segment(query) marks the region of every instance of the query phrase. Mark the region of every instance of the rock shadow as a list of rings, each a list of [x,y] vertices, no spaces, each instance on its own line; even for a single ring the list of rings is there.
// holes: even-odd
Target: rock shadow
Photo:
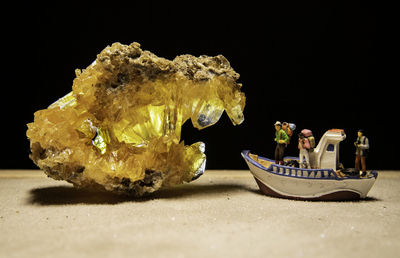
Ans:
[[[187,184],[174,187],[166,188],[145,196],[139,197],[124,195],[120,195],[109,192],[96,191],[88,189],[81,189],[70,186],[56,186],[31,189],[29,197],[27,201],[29,204],[44,205],[64,205],[87,204],[115,204],[127,202],[143,202],[158,199],[170,199],[187,198],[193,196],[219,195],[239,191],[249,191],[245,186],[232,184],[221,184],[203,185]]]

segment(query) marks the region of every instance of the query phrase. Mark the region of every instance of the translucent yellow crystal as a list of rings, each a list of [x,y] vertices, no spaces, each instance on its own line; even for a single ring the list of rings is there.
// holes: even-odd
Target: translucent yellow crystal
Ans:
[[[189,118],[195,128],[203,129],[216,123],[225,109],[233,124],[242,124],[245,96],[240,90],[241,84],[235,83],[239,76],[231,67],[228,61],[221,55],[215,57],[183,55],[176,57],[173,61],[158,57],[148,51],[141,50],[139,44],[124,45],[115,43],[102,51],[91,65],[83,70],[77,70],[71,93],[61,98],[46,109],[37,111],[33,123],[28,124],[27,135],[31,143],[31,159],[51,177],[66,180],[80,187],[97,187],[116,192],[140,195],[163,187],[190,181],[204,171],[205,161],[204,144],[200,142],[186,147],[181,140],[181,127]]]

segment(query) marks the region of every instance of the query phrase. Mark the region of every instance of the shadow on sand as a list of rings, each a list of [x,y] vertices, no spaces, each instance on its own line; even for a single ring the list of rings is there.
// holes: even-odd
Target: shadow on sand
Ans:
[[[292,200],[302,202],[308,202],[319,203],[324,202],[322,203],[333,202],[337,203],[344,202],[368,202],[381,201],[380,199],[373,197],[367,196],[366,198],[357,200],[301,200],[289,199],[281,197],[277,197],[269,196],[265,195],[261,190],[257,189],[249,189],[247,190],[253,193],[271,198],[276,198],[284,200]]]
[[[186,184],[174,187],[163,189],[151,194],[142,197],[138,197],[114,194],[109,192],[101,192],[92,190],[76,188],[72,186],[57,186],[32,189],[28,201],[29,204],[47,205],[62,205],[85,204],[116,204],[126,202],[142,202],[157,199],[184,198],[196,195],[196,196],[219,195],[230,192],[243,190],[247,191],[250,190],[241,185],[227,184],[197,185]]]

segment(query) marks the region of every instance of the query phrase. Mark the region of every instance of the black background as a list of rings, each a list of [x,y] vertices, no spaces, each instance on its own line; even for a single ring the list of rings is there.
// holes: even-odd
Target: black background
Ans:
[[[26,136],[26,123],[33,121],[33,112],[44,108],[70,91],[76,68],[82,69],[87,67],[101,50],[114,42],[129,44],[135,41],[140,43],[143,49],[169,59],[182,54],[202,55],[224,55],[241,76],[239,80],[247,97],[244,124],[234,127],[225,113],[215,126],[199,131],[194,129],[189,121],[183,127],[182,138],[187,145],[202,140],[206,143],[207,169],[247,169],[240,155],[241,150],[248,149],[257,154],[272,158],[274,150],[274,124],[276,120],[295,123],[297,127],[291,144],[286,151],[286,155],[297,155],[297,133],[304,128],[311,129],[318,141],[325,131],[332,128],[343,128],[348,137],[341,145],[341,159],[346,167],[354,167],[354,143],[358,128],[363,128],[370,141],[371,149],[367,163],[368,169],[400,169],[397,159],[397,93],[387,77],[391,72],[382,57],[390,55],[388,40],[383,29],[385,16],[375,4],[363,1],[351,1],[327,4],[323,1],[306,1],[277,4],[264,3],[256,4],[234,1],[226,5],[215,2],[187,2],[183,4],[129,1],[129,4],[96,2],[96,6],[84,7],[80,3],[13,6],[4,10],[13,14],[11,19],[2,18],[4,28],[3,51],[2,55],[7,57],[8,70],[3,72],[4,83],[2,100],[3,120],[1,127],[2,145],[1,168],[36,168],[29,158],[29,142]]]

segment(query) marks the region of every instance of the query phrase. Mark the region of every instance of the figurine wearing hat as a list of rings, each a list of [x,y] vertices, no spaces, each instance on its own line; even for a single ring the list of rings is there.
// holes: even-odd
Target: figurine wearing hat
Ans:
[[[275,140],[277,144],[275,150],[275,163],[283,165],[284,163],[283,159],[284,155],[284,151],[289,139],[288,135],[286,133],[282,128],[282,126],[281,122],[277,121],[274,125],[275,125],[276,132],[275,136]]]
[[[357,147],[356,148],[355,168],[359,171],[361,176],[365,176],[367,174],[366,169],[366,158],[368,153],[369,147],[369,142],[368,138],[364,135],[364,131],[361,129],[357,132],[358,136],[357,141],[353,144]],[[361,164],[361,170],[360,167],[360,162]]]

